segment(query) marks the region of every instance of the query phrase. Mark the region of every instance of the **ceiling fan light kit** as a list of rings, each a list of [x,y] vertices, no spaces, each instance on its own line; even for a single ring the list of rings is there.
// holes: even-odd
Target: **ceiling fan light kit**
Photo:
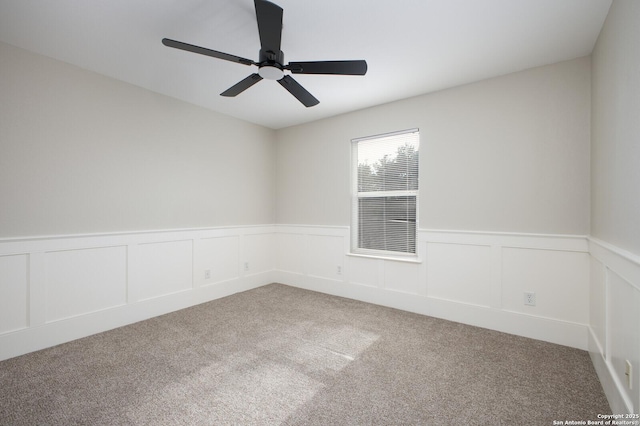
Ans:
[[[289,75],[285,75],[285,70],[295,74],[361,75],[365,75],[367,71],[367,63],[363,60],[291,62],[285,66],[284,61],[284,53],[280,50],[283,12],[282,8],[266,0],[254,0],[261,47],[259,54],[259,62],[229,54],[165,38],[161,41],[165,46],[200,54],[249,66],[254,65],[259,67],[258,72],[247,77],[220,94],[227,97],[234,97],[246,90],[263,79],[275,80],[301,102],[306,108],[316,105],[320,102]]]
[[[284,72],[281,68],[274,66],[262,66],[259,70],[258,74],[264,79],[275,80],[279,80],[284,77]]]
[[[264,79],[275,80],[279,80],[284,77],[284,72],[282,64],[284,63],[284,54],[281,50],[277,55],[271,51],[265,51],[261,48],[260,53],[260,60],[258,64],[259,68],[258,74]]]

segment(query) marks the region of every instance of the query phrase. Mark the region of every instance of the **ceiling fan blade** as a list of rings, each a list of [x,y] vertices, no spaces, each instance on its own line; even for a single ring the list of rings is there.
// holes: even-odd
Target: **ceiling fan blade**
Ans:
[[[311,107],[316,105],[320,102],[295,80],[290,76],[286,75],[286,76],[279,80],[278,79],[278,83],[291,93],[295,97],[303,104],[307,107]]]
[[[256,65],[256,63],[252,60],[221,52],[213,50],[166,38],[162,38],[162,43],[166,46],[179,49],[212,57],[246,65]]]
[[[290,62],[285,68],[296,74],[325,74],[348,75],[365,75],[368,67],[366,61],[362,60],[350,60],[346,61],[324,61],[302,62]]]
[[[277,56],[281,50],[281,37],[282,29],[283,9],[276,5],[266,0],[254,0],[261,46],[262,50],[266,52],[271,51]]]
[[[262,80],[262,78],[258,73],[254,73],[228,89],[221,94],[221,96],[230,97],[234,97],[241,93],[255,84]]]

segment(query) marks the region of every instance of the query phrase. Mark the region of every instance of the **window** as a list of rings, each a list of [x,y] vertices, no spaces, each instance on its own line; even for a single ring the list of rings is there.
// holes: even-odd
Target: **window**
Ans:
[[[412,130],[352,140],[352,252],[366,254],[416,255],[419,154],[419,131]]]

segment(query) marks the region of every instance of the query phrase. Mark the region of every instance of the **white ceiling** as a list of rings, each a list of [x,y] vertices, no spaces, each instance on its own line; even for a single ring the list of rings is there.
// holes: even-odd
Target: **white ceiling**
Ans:
[[[591,53],[611,3],[607,0],[333,0],[312,1],[274,0],[284,9],[282,45],[286,61],[365,59],[370,67],[366,76],[295,75],[295,79],[321,101],[318,106],[306,108],[274,81],[263,81],[234,98],[220,97],[220,93],[258,69],[251,67],[166,47],[160,43],[166,37],[258,61],[259,41],[253,0],[0,0],[0,41],[13,45],[201,106],[274,129],[281,128],[529,68],[584,56]]]

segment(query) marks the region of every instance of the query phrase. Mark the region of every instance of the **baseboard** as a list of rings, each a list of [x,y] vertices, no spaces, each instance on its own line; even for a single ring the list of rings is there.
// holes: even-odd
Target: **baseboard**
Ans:
[[[479,327],[586,350],[587,334],[586,325],[523,314],[425,296],[332,280],[279,271],[274,271],[275,279],[280,283],[296,287],[375,304]]]
[[[633,413],[633,404],[622,390],[622,385],[613,373],[610,363],[605,359],[593,331],[589,328],[589,354],[595,370],[600,381],[610,406],[613,413],[619,414],[624,413]]]
[[[220,283],[192,290],[188,290],[143,301],[102,310],[69,318],[0,335],[0,361],[61,344],[159,316],[241,292],[250,290],[273,282],[272,271],[254,275],[248,278]]]

